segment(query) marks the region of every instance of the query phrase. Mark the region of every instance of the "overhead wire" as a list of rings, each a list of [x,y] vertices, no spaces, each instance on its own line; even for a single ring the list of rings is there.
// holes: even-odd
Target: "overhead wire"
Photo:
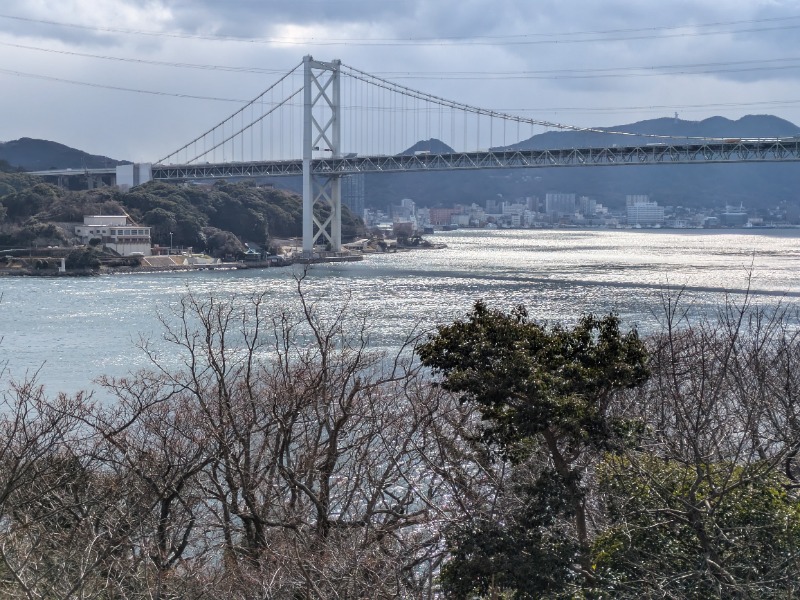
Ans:
[[[548,33],[530,33],[505,36],[455,36],[388,38],[309,38],[285,37],[249,38],[245,37],[106,27],[4,14],[0,14],[1,18],[33,23],[108,33],[212,41],[229,41],[256,44],[278,44],[304,46],[362,45],[367,46],[435,46],[459,44],[464,45],[519,45],[591,43],[601,41],[630,41],[653,38],[653,33],[662,32],[661,38],[692,37],[800,29],[800,23],[785,23],[800,19],[800,15],[696,24],[573,32],[567,31]],[[782,23],[776,26],[712,31],[696,31],[700,29],[769,23]],[[596,37],[615,35],[618,37]],[[695,31],[680,31],[687,29]]]
[[[254,67],[239,67],[235,66],[191,63],[152,60],[137,58],[102,55],[29,45],[0,41],[0,46],[10,47],[19,49],[85,58],[89,58],[120,62],[169,67],[241,73],[266,74],[277,74],[284,73],[287,69],[269,69]]]
[[[3,74],[46,81],[70,84],[95,88],[160,96],[164,96],[191,99],[239,103],[247,102],[242,99],[225,98],[192,94],[167,92],[155,90],[149,90],[89,82],[80,81],[43,75],[35,74],[0,68],[0,74]]]

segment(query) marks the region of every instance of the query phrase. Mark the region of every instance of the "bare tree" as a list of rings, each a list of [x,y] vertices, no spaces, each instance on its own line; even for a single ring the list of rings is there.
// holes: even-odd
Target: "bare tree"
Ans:
[[[125,495],[129,504],[137,509],[128,534],[128,579],[136,582],[125,585],[125,596],[159,599],[179,596],[183,598],[202,595],[202,574],[207,568],[208,542],[194,532],[207,513],[205,498],[199,486],[199,478],[215,454],[199,427],[196,407],[179,394],[174,394],[162,379],[142,372],[135,378],[116,380],[103,379],[101,383],[116,397],[115,405],[97,413],[92,424],[103,440],[99,455],[105,469],[127,483]]]
[[[103,572],[113,564],[119,547],[119,505],[106,497],[107,502],[100,499],[104,493],[113,493],[114,484],[95,470],[91,456],[95,438],[83,423],[92,406],[83,394],[72,396],[61,394],[54,400],[49,400],[35,380],[11,381],[3,394],[0,419],[0,563],[3,574],[3,593],[4,597],[47,598],[81,598],[101,595],[107,587]]]
[[[59,396],[51,402],[33,382],[10,387],[0,419],[0,584],[4,598],[224,598],[432,598],[438,595],[438,572],[447,556],[445,531],[476,513],[492,514],[507,478],[504,461],[492,457],[480,440],[480,415],[433,383],[414,359],[414,334],[393,354],[370,348],[369,316],[357,315],[347,300],[312,299],[301,277],[295,307],[272,307],[268,292],[241,298],[184,296],[174,313],[162,316],[167,353],[162,345],[142,344],[152,367],[125,378],[100,380],[111,401],[96,407],[87,396]]]
[[[159,517],[151,519],[146,537],[158,571],[182,578],[178,570],[202,556],[212,590],[228,597],[427,597],[433,593],[436,573],[445,552],[441,528],[479,502],[478,481],[486,483],[490,467],[476,465],[474,446],[464,436],[476,420],[450,396],[425,380],[412,356],[413,336],[393,355],[370,349],[368,317],[355,315],[346,300],[333,307],[312,301],[299,279],[296,310],[272,307],[267,292],[240,299],[186,295],[174,314],[161,317],[177,369],[170,368],[152,346],[146,344],[154,369],[131,379],[105,382],[126,407],[100,427],[113,449],[111,461],[135,479]],[[457,468],[449,469],[448,460],[459,458]]]
[[[619,591],[628,590],[631,597],[652,594],[754,598],[792,597],[797,591],[797,574],[800,567],[800,531],[790,479],[785,475],[800,438],[797,425],[799,382],[796,368],[800,341],[795,319],[780,306],[769,310],[750,305],[748,298],[739,306],[729,299],[712,318],[694,319],[670,299],[663,333],[650,339],[652,377],[646,385],[630,395],[628,409],[645,427],[640,445],[621,458],[607,461],[603,472],[612,527],[598,540],[598,551]]]

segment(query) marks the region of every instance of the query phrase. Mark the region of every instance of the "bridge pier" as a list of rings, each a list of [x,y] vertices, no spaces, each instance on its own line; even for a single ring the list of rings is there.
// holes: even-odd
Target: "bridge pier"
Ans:
[[[332,158],[341,158],[340,77],[340,61],[325,62],[315,61],[310,55],[304,57],[303,179],[303,253],[310,256],[320,239],[333,252],[341,251],[341,180],[339,175],[327,176],[315,175],[312,170],[312,161],[316,151]]]

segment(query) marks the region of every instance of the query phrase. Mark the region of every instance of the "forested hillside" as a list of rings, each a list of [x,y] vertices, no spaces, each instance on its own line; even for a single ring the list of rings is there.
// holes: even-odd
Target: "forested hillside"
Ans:
[[[14,167],[18,167],[30,171],[54,169],[77,169],[113,167],[126,162],[99,155],[94,155],[53,141],[28,138],[20,138],[20,139],[7,142],[0,142],[0,160],[4,160]]]
[[[82,222],[84,215],[115,214],[127,213],[135,222],[151,227],[152,242],[163,246],[190,247],[217,255],[241,251],[243,241],[267,246],[273,237],[293,237],[302,235],[302,202],[300,197],[289,192],[248,182],[238,183],[221,182],[210,186],[179,185],[152,182],[124,193],[111,187],[78,192],[66,191],[40,181],[35,177],[21,173],[0,173],[0,246],[57,245],[69,244],[73,239],[73,232],[64,224]],[[343,216],[343,237],[354,237],[360,230],[360,224],[345,210]]]

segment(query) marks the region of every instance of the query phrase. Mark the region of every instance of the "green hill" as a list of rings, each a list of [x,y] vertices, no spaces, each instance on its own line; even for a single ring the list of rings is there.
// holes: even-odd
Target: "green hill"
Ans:
[[[78,169],[111,167],[131,162],[117,160],[104,156],[90,154],[59,143],[46,140],[27,138],[21,138],[17,140],[0,143],[0,160],[4,160],[13,167],[20,167],[28,171],[34,171],[52,169]]]

